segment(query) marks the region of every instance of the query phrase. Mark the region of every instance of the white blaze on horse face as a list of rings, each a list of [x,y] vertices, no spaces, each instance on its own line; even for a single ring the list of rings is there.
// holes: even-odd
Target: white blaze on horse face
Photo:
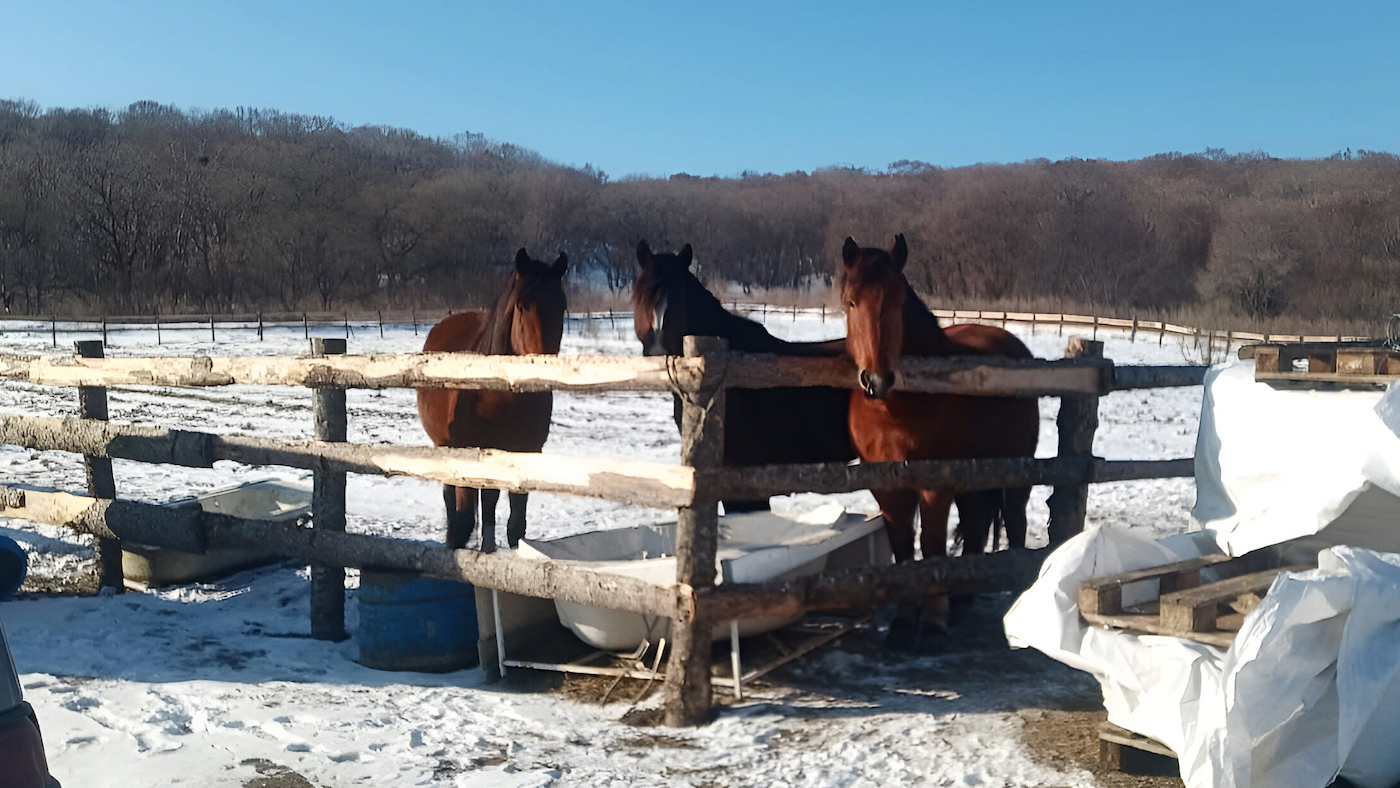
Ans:
[[[666,355],[662,332],[668,301],[664,295],[657,303],[653,310],[653,324],[650,334],[651,340],[647,349],[654,355]]]

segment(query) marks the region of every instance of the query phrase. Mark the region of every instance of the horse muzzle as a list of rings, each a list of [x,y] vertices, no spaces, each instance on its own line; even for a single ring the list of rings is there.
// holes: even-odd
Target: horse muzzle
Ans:
[[[870,398],[883,399],[893,387],[895,380],[894,371],[887,371],[873,374],[866,370],[861,370],[858,375],[861,390]]]

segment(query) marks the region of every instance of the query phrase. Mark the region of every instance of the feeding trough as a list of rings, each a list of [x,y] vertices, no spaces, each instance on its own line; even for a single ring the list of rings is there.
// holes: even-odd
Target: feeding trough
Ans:
[[[800,517],[790,518],[764,512],[729,515],[720,519],[717,572],[719,583],[758,583],[813,574],[832,569],[889,562],[891,558],[881,519],[846,512],[839,504],[828,504]],[[676,578],[675,549],[676,526],[675,522],[580,534],[544,542],[522,541],[517,553],[523,558],[585,562],[596,570],[669,584]],[[632,651],[645,641],[654,642],[668,636],[671,619],[556,600],[554,604],[560,622],[591,647],[611,651]],[[738,635],[744,637],[763,633],[790,624],[795,617],[763,617],[738,620]],[[730,622],[722,622],[713,629],[714,641],[732,636]]]
[[[123,543],[122,566],[126,586],[139,589],[211,580],[243,569],[276,561],[279,557],[274,553],[254,548],[223,548],[199,554],[128,543]],[[204,511],[239,518],[267,520],[280,523],[292,522],[310,513],[312,490],[309,482],[273,480],[269,479],[218,490],[166,504],[171,508],[200,508]]]

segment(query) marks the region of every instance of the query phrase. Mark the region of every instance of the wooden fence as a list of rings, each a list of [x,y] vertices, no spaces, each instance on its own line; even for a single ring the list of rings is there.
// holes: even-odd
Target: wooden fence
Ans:
[[[111,333],[136,329],[155,331],[156,344],[163,344],[163,337],[173,332],[203,337],[206,332],[211,343],[232,332],[255,333],[260,340],[269,328],[300,328],[304,338],[310,339],[313,332],[342,334],[347,339],[363,333],[383,335],[385,326],[411,325],[416,333],[427,330],[439,320],[453,313],[449,310],[378,310],[371,312],[264,312],[242,314],[89,316],[85,317],[0,317],[0,327],[6,322],[27,322],[48,326],[52,346],[58,347],[60,334],[101,335],[106,344]],[[1276,334],[1194,327],[1159,321],[1069,314],[982,310],[933,310],[940,320],[955,322],[976,322],[1007,326],[1011,324],[1027,325],[1033,330],[1054,330],[1063,335],[1066,327],[1076,330],[1089,330],[1091,339],[1097,340],[1100,332],[1126,333],[1131,340],[1156,338],[1161,345],[1167,336],[1206,341],[1207,350],[1219,342],[1225,352],[1240,344],[1275,342],[1334,342],[1367,340],[1372,337]],[[839,311],[825,307],[800,307],[736,301],[729,304],[731,311],[765,319],[770,315],[817,316],[823,322],[840,317]],[[570,312],[566,329],[577,329],[590,324],[606,321],[613,327],[632,316],[631,312],[609,310]]]
[[[750,498],[796,492],[836,493],[875,488],[991,489],[1036,484],[1055,485],[1050,502],[1052,544],[1083,528],[1088,483],[1192,476],[1193,460],[1108,461],[1091,456],[1099,398],[1114,391],[1200,384],[1206,367],[1119,366],[1102,357],[1102,343],[1072,339],[1066,359],[1016,361],[982,358],[906,359],[896,381],[898,390],[989,396],[1060,396],[1059,457],[722,468],[725,389],[805,385],[849,386],[856,373],[850,359],[803,359],[728,352],[722,340],[688,337],[684,357],[498,357],[451,354],[345,356],[343,340],[315,340],[310,357],[101,358],[101,347],[84,346],[74,357],[1,356],[0,379],[79,388],[86,400],[102,396],[104,408],[84,406],[80,419],[0,416],[0,442],[36,449],[82,453],[89,464],[89,496],[0,485],[0,515],[75,528],[114,546],[119,539],[195,553],[222,546],[255,546],[312,563],[312,634],[327,639],[343,638],[343,566],[397,569],[504,591],[673,618],[672,651],[666,674],[666,721],[675,726],[705,720],[711,704],[710,641],[712,623],[746,617],[856,606],[936,588],[963,591],[1019,589],[1034,577],[1045,551],[1020,550],[965,558],[937,557],[895,566],[833,571],[795,580],[716,586],[717,502],[726,497]],[[574,494],[679,510],[676,583],[663,586],[595,570],[585,563],[519,561],[509,554],[456,550],[406,540],[344,533],[346,472],[412,476],[455,485]],[[347,444],[345,388],[486,388],[519,391],[671,391],[683,401],[681,464],[479,450]],[[313,527],[258,521],[118,499],[109,478],[111,458],[206,468],[218,460],[313,469]],[[217,386],[236,384],[304,386],[313,389],[316,441],[279,440],[112,424],[105,420],[105,387],[114,385]],[[102,556],[103,586],[121,586],[120,564]]]

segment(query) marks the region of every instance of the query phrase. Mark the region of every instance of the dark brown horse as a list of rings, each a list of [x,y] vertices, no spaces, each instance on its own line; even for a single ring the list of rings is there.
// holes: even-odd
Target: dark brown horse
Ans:
[[[857,366],[859,387],[850,399],[849,422],[853,443],[863,461],[889,461],[1034,456],[1039,430],[1038,402],[1034,399],[927,394],[891,390],[902,356],[997,355],[1020,359],[1033,357],[1023,343],[1004,329],[979,325],[953,326],[945,332],[910,287],[902,271],[909,252],[903,236],[897,236],[891,250],[861,248],[849,237],[843,247],[844,276],[841,291],[847,317],[847,347]],[[921,547],[925,557],[946,555],[947,519],[954,497],[949,490],[873,490],[885,517],[895,560],[906,561],[914,557],[913,522],[916,508],[922,520]],[[1030,492],[1029,487],[958,495],[960,522],[959,535],[965,552],[982,552],[992,520],[1000,514],[1011,547],[1024,547],[1026,529],[1025,508]]]
[[[423,351],[457,352],[502,355],[557,354],[561,345],[566,300],[561,281],[567,267],[567,256],[561,252],[553,265],[531,259],[523,247],[516,255],[514,272],[491,312],[475,311],[452,315],[435,325],[427,336]],[[436,446],[489,448],[517,452],[540,452],[550,432],[552,392],[515,393],[504,391],[457,389],[418,389],[418,409],[425,431]],[[446,545],[453,548],[464,548],[475,527],[478,489],[444,485],[448,525]],[[481,549],[486,552],[495,551],[495,511],[500,491],[483,488],[480,492],[482,523]],[[507,539],[513,549],[526,532],[527,493],[510,493]]]
[[[645,355],[681,355],[686,335],[724,337],[733,351],[800,356],[829,356],[842,354],[846,348],[841,340],[816,343],[791,343],[773,336],[759,324],[728,312],[689,269],[694,256],[688,243],[678,254],[654,254],[644,240],[636,247],[640,270],[633,292],[635,330]],[[731,466],[848,461],[855,457],[845,423],[850,393],[846,388],[810,387],[806,388],[729,389],[726,400],[723,463]],[[727,513],[769,508],[767,501],[724,501]],[[678,426],[682,415],[678,397],[674,411]]]

